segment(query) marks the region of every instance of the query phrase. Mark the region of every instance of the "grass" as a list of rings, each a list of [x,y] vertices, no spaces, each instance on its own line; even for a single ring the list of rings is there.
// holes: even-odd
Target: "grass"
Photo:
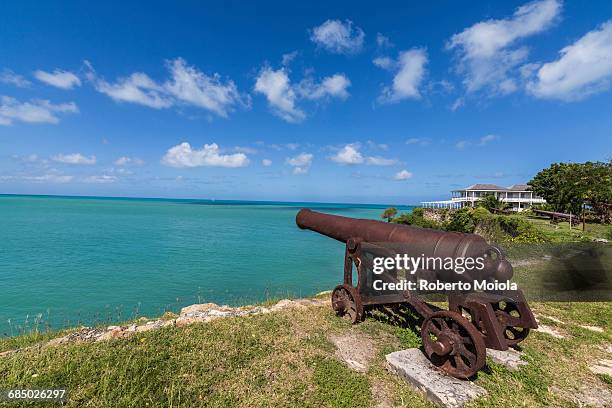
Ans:
[[[179,328],[169,327],[107,342],[72,344],[53,347],[38,347],[0,358],[0,388],[34,388],[65,387],[69,389],[68,407],[274,407],[278,406],[343,407],[370,407],[384,399],[392,406],[429,407],[433,406],[400,379],[385,370],[384,354],[404,348],[420,346],[420,336],[413,330],[401,328],[380,317],[368,319],[355,327],[336,317],[329,308],[312,306],[306,309],[291,309],[264,315],[225,319]],[[470,406],[575,406],[574,396],[584,387],[609,387],[609,377],[592,375],[587,365],[605,356],[604,346],[612,343],[612,303],[547,303],[531,305],[537,313],[563,321],[563,325],[550,321],[546,321],[567,335],[566,339],[557,339],[536,331],[522,344],[529,364],[516,373],[494,364],[479,373],[476,383],[488,390],[488,396],[473,402]],[[373,339],[376,353],[365,375],[352,371],[335,356],[335,345],[328,340],[330,335],[342,335],[352,333]],[[54,334],[3,340],[3,347],[28,345],[46,340]],[[580,328],[579,324],[597,325],[606,331],[599,333]],[[36,406],[26,402],[6,406]]]
[[[588,240],[599,239],[609,239],[610,233],[612,226],[610,225],[590,223],[585,224],[585,232],[582,231],[582,224],[574,225],[570,228],[569,222],[561,222],[557,224],[552,224],[549,219],[535,216],[524,216],[524,218],[536,226],[539,230],[543,232],[550,242],[562,242],[579,241],[584,239]]]

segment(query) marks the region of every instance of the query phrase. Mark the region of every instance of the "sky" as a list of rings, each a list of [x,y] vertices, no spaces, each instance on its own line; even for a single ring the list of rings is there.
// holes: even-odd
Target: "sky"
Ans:
[[[612,2],[540,0],[492,2],[452,1],[428,2],[189,2],[90,2],[4,2],[0,7],[0,193],[260,200],[417,204],[422,200],[449,199],[451,190],[477,183],[493,183],[504,186],[527,182],[540,170],[555,162],[607,161],[612,155]]]

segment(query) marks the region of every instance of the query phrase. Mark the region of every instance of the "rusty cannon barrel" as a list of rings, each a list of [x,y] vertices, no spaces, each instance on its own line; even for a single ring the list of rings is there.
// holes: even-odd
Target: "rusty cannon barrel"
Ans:
[[[359,219],[321,213],[306,209],[301,209],[296,216],[296,223],[299,228],[313,231],[345,243],[352,239],[358,239],[371,243],[383,243],[402,244],[412,256],[466,258],[476,258],[485,255],[488,260],[484,271],[486,276],[500,280],[509,280],[513,275],[512,267],[496,246],[489,245],[480,235],[455,232],[450,232],[366,219]]]

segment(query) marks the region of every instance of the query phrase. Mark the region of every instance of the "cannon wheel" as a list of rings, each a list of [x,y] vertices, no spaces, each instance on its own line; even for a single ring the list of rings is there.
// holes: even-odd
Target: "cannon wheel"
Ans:
[[[491,304],[500,323],[504,328],[504,336],[509,346],[513,346],[521,342],[528,336],[530,329],[524,327],[512,325],[512,323],[520,320],[521,318],[520,311],[514,302],[504,301]]]
[[[424,320],[421,330],[421,336],[424,350],[426,355],[433,364],[447,373],[455,377],[465,379],[471,377],[484,366],[486,359],[486,348],[481,333],[466,319],[459,313],[451,311],[439,311],[432,314]]]
[[[332,293],[332,307],[338,316],[342,317],[350,321],[354,324],[360,322],[363,317],[364,311],[360,296],[356,289],[352,286],[347,284],[342,284],[335,288]]]

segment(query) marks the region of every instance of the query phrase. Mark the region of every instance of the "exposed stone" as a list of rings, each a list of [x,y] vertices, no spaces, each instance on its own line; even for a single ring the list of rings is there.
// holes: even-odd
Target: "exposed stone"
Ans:
[[[603,360],[599,360],[596,364],[589,366],[589,370],[596,374],[602,374],[610,376],[612,376],[612,360],[606,359],[601,359]]]
[[[57,346],[63,344],[85,341],[104,341],[117,338],[125,338],[134,334],[164,327],[173,326],[180,327],[195,323],[207,322],[215,319],[263,314],[292,307],[304,307],[308,305],[326,305],[329,301],[318,299],[305,299],[296,301],[285,299],[270,307],[256,306],[231,307],[226,305],[220,306],[214,303],[196,304],[182,308],[179,318],[161,319],[152,321],[144,317],[138,319],[139,324],[132,324],[128,326],[122,326],[112,325],[105,328],[95,328],[83,327],[72,333],[51,340],[43,344],[43,346]],[[11,350],[0,352],[0,358],[17,352],[29,349],[29,348]]]
[[[574,401],[581,407],[587,407],[604,408],[612,406],[612,391],[608,388],[597,386],[594,387],[590,386],[582,386],[578,393],[574,394]]]
[[[604,333],[604,329],[600,327],[597,326],[583,325],[578,326],[584,329],[600,333]]]
[[[561,332],[554,328],[550,326],[539,324],[537,329],[536,330],[536,331],[550,335],[556,338],[561,339],[565,338],[565,337]]]
[[[342,360],[352,369],[359,372],[365,373],[368,368],[370,360],[374,357],[376,349],[374,342],[370,337],[362,334],[351,333],[341,336],[330,336],[330,340],[336,345],[336,356]]]
[[[487,356],[493,361],[498,364],[502,365],[511,370],[518,370],[520,367],[529,364],[520,358],[524,355],[524,353],[511,348],[507,349],[509,350],[503,351],[491,349],[487,349]]]
[[[421,392],[432,402],[442,407],[460,407],[473,400],[487,394],[486,390],[479,386],[469,381],[460,380],[456,378],[446,375],[434,367],[419,349],[414,348],[391,353],[386,356],[387,364],[389,370],[399,375]]]
[[[202,312],[203,313],[207,312],[212,309],[219,308],[220,306],[214,303],[207,303],[203,304],[195,304],[185,307],[181,309],[180,315],[186,315],[198,312]]]

